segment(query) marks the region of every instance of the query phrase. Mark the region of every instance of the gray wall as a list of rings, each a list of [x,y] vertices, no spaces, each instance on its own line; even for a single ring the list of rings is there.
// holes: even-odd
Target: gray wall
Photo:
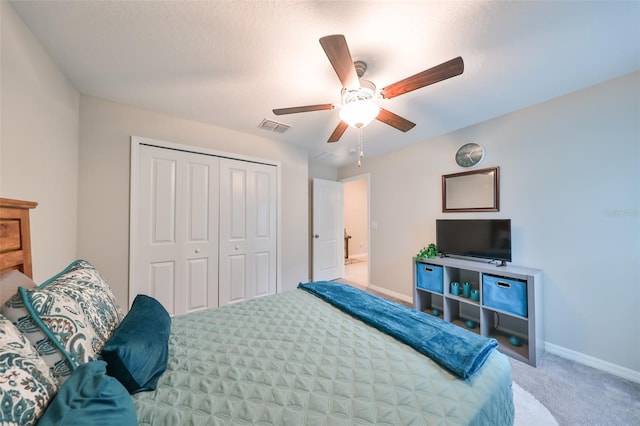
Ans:
[[[71,85],[8,3],[3,0],[0,4],[1,28],[1,67],[0,196],[39,202],[38,207],[31,212],[33,271],[35,281],[42,281],[58,272],[76,257],[76,244],[78,157],[79,94]]]
[[[308,177],[307,154],[305,150],[289,145],[204,124],[83,95],[80,102],[80,158],[78,203],[78,256],[90,260],[107,278],[119,302],[126,307],[128,294],[129,198],[130,152],[130,139],[133,135],[278,161],[281,165],[281,205],[282,217],[281,244],[282,286],[283,290],[293,289],[299,282],[308,280],[308,191],[307,187]]]
[[[371,221],[377,221],[377,229],[371,229],[371,284],[410,297],[412,283],[411,258],[423,246],[435,241],[435,218],[511,218],[513,230],[513,264],[544,269],[544,317],[547,348],[587,363],[604,361],[614,371],[618,366],[640,379],[640,202],[640,71],[626,76],[375,158],[368,158],[360,169],[352,166],[339,169],[339,178],[365,173],[371,173]],[[454,150],[466,142],[477,142],[485,146],[487,154],[480,167],[501,166],[501,210],[496,213],[441,213],[441,175],[462,171],[454,162]]]

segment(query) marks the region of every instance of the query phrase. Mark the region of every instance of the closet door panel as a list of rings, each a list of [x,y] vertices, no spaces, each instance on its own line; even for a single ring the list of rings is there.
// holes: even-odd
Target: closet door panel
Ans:
[[[250,290],[247,280],[250,272],[247,268],[248,263],[247,242],[249,232],[247,218],[250,214],[248,210],[249,184],[247,177],[249,171],[244,168],[243,162],[226,159],[222,159],[220,166],[220,247],[219,251],[220,257],[219,302],[221,306],[242,301],[252,297],[247,291]]]
[[[209,167],[205,164],[192,164],[189,164],[189,200],[187,204],[188,210],[188,238],[190,242],[208,242],[210,237],[209,232],[209,222],[211,215],[216,213],[210,211]]]
[[[228,199],[228,204],[223,204],[222,208],[228,211],[229,215],[226,218],[227,220],[224,225],[228,224],[228,235],[230,241],[245,241],[247,237],[247,225],[246,221],[247,217],[247,171],[242,169],[235,168],[231,168],[227,171],[231,190]],[[222,183],[227,184],[226,179]]]
[[[230,275],[229,273],[229,281],[230,285],[225,287],[229,289],[229,297],[228,302],[231,303],[244,300],[248,297],[245,292],[247,285],[247,279],[246,275],[247,269],[247,256],[244,254],[239,254],[237,255],[230,255],[228,258]]]
[[[135,276],[134,282],[130,283],[130,302],[139,294],[147,294],[159,300],[171,315],[178,315],[209,307],[218,307],[218,278],[219,158],[151,146],[141,145],[139,154],[137,198],[138,208]]]
[[[264,296],[272,293],[270,284],[272,275],[271,271],[272,267],[272,253],[268,252],[259,252],[255,254],[256,287],[255,296]]]
[[[152,173],[149,183],[151,187],[151,194],[152,198],[148,206],[151,210],[152,222],[151,244],[171,244],[175,242],[176,206],[176,187],[177,161],[169,159],[157,158],[151,159]]]
[[[273,178],[270,173],[260,172],[256,172],[255,177],[255,182],[256,192],[255,196],[256,200],[256,238],[265,239],[269,239],[273,230],[271,226],[271,218],[272,214],[271,209],[272,205],[276,205],[272,201],[275,194],[272,193],[271,185]]]
[[[275,269],[276,247],[276,178],[275,167],[260,164],[227,159],[221,159],[220,168],[220,202],[221,206],[220,221],[220,298],[219,302],[221,306],[267,294],[276,293],[276,273]]]
[[[187,272],[187,311],[189,312],[207,308],[208,306],[209,295],[208,276],[209,263],[207,258],[201,258],[199,259],[192,259],[187,262],[188,267]]]
[[[219,211],[219,161],[217,157],[189,153],[185,153],[184,161],[185,175],[183,180],[185,184],[184,195],[184,217],[179,226],[184,226],[184,242],[182,250],[184,268],[182,277],[184,285],[180,286],[181,291],[176,294],[176,298],[181,300],[182,312],[187,313],[218,306],[218,233]]]
[[[276,176],[274,168],[265,166],[255,171],[254,179],[256,191],[255,196],[256,203],[255,210],[255,237],[253,247],[255,258],[255,284],[254,297],[272,294],[276,292],[276,223],[277,206],[276,201]]]
[[[175,262],[170,261],[164,262],[154,262],[149,265],[149,275],[146,288],[141,288],[139,293],[150,295],[158,300],[167,310],[170,315],[174,315],[176,310],[174,298],[175,288]]]

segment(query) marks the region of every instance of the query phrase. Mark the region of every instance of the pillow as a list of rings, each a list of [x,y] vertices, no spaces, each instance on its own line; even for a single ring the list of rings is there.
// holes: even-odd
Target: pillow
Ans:
[[[38,426],[77,425],[112,425],[137,426],[137,418],[135,406],[131,397],[123,386],[115,379],[106,375],[106,364],[102,361],[94,361],[79,366],[60,388],[44,414],[38,422]]]
[[[18,294],[7,301],[2,309],[2,313],[15,324],[17,328],[35,347],[37,351],[52,371],[53,375],[60,385],[72,373],[76,366],[98,358],[99,348],[98,337],[88,322],[81,306],[73,299],[63,294],[57,294],[41,290],[28,291],[23,288],[19,288]]]
[[[70,375],[75,367],[83,363],[98,359],[98,355],[102,347],[124,316],[108,285],[93,266],[88,261],[76,260],[61,272],[31,291],[20,287],[17,294],[6,302],[0,310],[7,318],[14,322],[18,328],[32,343],[38,352],[52,369],[55,376],[60,384]]]
[[[107,374],[117,378],[127,389],[131,393],[156,389],[158,380],[166,368],[168,360],[168,343],[171,325],[171,319],[165,308],[154,298],[144,295],[137,295],[132,305],[131,309],[102,350],[101,356],[107,363]]]
[[[72,298],[78,302],[87,316],[87,319],[101,341],[100,346],[107,341],[124,316],[108,284],[95,268],[85,260],[76,260],[61,272],[40,285],[38,289],[66,295]]]
[[[35,424],[45,410],[47,405],[57,390],[56,382],[50,371],[48,366],[40,357],[31,344],[16,328],[10,321],[0,315],[0,424],[8,424],[31,425]]]

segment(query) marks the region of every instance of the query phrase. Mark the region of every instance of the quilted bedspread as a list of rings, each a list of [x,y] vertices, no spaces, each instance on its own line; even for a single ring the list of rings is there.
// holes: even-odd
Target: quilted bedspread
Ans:
[[[157,390],[133,395],[140,425],[361,425],[368,424],[403,425],[512,425],[514,416],[509,363],[503,354],[493,351],[480,371],[469,380],[459,379],[410,347],[344,313],[301,289],[173,318],[169,349],[169,367],[160,379]]]

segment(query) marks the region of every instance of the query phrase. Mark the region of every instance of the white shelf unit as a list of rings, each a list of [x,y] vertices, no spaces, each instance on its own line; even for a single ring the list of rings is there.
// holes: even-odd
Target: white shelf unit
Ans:
[[[494,263],[446,257],[418,260],[413,257],[414,308],[432,315],[434,308],[440,311],[438,316],[461,327],[487,337],[495,338],[499,343],[498,349],[505,354],[535,367],[542,356],[544,349],[542,301],[542,270],[515,266],[498,266]],[[521,315],[486,305],[483,288],[483,283],[495,278],[507,280],[513,280],[526,286],[526,315]],[[417,267],[429,267],[429,265],[442,267],[442,294],[436,289],[426,289],[418,287]],[[480,301],[475,301],[463,296],[462,286],[465,281],[471,283],[473,289],[479,289]],[[450,282],[460,282],[460,296],[451,294]],[[513,346],[509,340],[512,335],[520,339],[521,346]],[[474,321],[475,327],[469,328],[465,321]]]

